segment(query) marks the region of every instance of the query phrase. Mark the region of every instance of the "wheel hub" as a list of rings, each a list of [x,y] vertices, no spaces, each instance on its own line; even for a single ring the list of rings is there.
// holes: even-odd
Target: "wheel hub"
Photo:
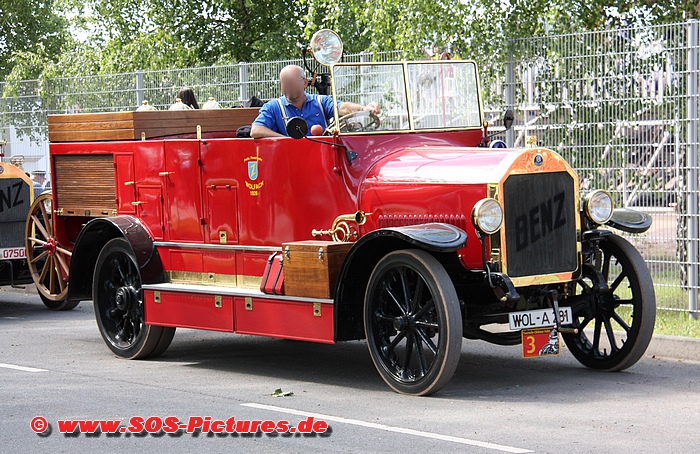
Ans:
[[[47,251],[50,256],[54,256],[56,252],[57,248],[57,245],[54,238],[48,238],[45,244],[42,246],[43,250]]]
[[[115,297],[115,300],[117,308],[122,311],[128,311],[134,304],[137,300],[137,293],[135,288],[131,286],[124,286],[117,289]]]
[[[403,331],[407,329],[411,328],[414,323],[413,317],[406,315],[404,316],[396,317],[393,321],[393,326],[395,330],[399,331]]]

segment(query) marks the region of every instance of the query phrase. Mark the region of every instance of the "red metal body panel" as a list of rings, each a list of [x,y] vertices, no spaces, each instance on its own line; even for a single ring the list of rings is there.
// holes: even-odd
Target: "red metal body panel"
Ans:
[[[325,343],[334,343],[334,304],[321,304],[320,315],[314,315],[314,308],[307,302],[299,302],[262,298],[253,298],[247,303],[244,297],[234,297],[236,332],[243,334],[251,334]],[[246,304],[252,304],[252,310],[246,309]]]
[[[467,148],[462,146],[428,145],[402,148],[380,159],[370,168],[365,177],[360,197],[360,209],[369,214],[366,223],[360,231],[364,233],[380,228],[435,222],[452,224],[466,231],[469,238],[476,238],[476,232],[470,219],[469,208],[474,206],[479,200],[487,196],[486,184],[492,181],[495,170],[500,166],[509,165],[514,154],[512,150],[499,150],[480,148]],[[482,267],[482,255],[480,243],[473,241],[459,252],[463,265],[468,268],[477,269]]]
[[[144,310],[147,315],[147,324],[152,319],[158,321],[158,325],[230,332],[234,332],[234,315],[233,298],[229,296],[221,296],[220,307],[217,307],[214,294],[185,293],[181,292],[160,292],[159,299],[156,303],[154,292],[146,290],[144,294]]]
[[[508,161],[509,152],[474,148],[481,138],[480,130],[442,132],[360,135],[321,138],[322,143],[287,138],[254,140],[233,138],[171,139],[131,142],[50,144],[52,156],[63,154],[113,154],[115,166],[117,215],[136,215],[151,233],[165,270],[177,283],[177,276],[203,276],[201,284],[216,284],[222,276],[237,280],[239,288],[252,288],[245,279],[262,277],[270,251],[285,242],[313,239],[312,230],[329,228],[337,216],[363,210],[368,220],[360,230],[360,236],[378,228],[428,222],[444,222],[456,225],[474,237],[469,210],[480,199],[486,196],[486,172]],[[162,302],[156,304],[153,290],[145,290],[146,322],[153,324],[237,332],[334,343],[334,305],[324,303],[321,317],[314,315],[311,302],[288,299],[253,298],[254,311],[247,310],[244,297],[222,295],[221,307],[214,306],[213,293],[160,292]],[[61,242],[71,247],[85,218],[57,216],[56,227]],[[459,254],[466,267],[481,268],[481,246],[473,240]],[[356,159],[349,164],[345,148],[331,146],[337,140],[358,154]]]

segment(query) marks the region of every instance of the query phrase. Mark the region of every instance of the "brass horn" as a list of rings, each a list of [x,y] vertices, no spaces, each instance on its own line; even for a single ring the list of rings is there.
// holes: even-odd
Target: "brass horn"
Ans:
[[[330,229],[326,230],[322,230],[312,229],[312,236],[317,237],[317,236],[330,235],[334,242],[350,242],[356,240],[358,236],[358,232],[352,229],[348,223],[349,222],[353,222],[358,226],[363,225],[366,221],[366,215],[363,211],[359,210],[353,214],[347,214],[339,216],[335,219]]]

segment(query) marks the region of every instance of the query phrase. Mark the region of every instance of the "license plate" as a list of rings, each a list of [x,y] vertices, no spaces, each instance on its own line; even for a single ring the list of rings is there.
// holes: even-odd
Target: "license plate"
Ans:
[[[526,358],[546,356],[559,355],[560,349],[560,343],[559,332],[552,328],[538,329],[521,331],[522,343],[522,356]]]
[[[550,308],[546,309],[516,312],[509,313],[509,323],[510,329],[514,331],[526,329],[530,329],[555,326],[554,309]],[[559,307],[559,314],[561,325],[571,325],[573,319],[571,307]]]
[[[25,253],[25,247],[19,248],[6,248],[0,249],[0,257],[3,259],[16,259],[25,258],[26,254]]]

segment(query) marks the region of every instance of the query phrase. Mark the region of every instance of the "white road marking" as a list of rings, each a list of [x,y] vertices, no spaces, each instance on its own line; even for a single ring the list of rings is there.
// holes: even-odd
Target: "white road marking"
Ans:
[[[18,370],[28,372],[44,372],[48,371],[48,370],[29,367],[10,364],[0,363],[0,368],[4,368]]]
[[[445,435],[376,423],[359,420],[321,414],[262,404],[252,403],[243,403],[242,406],[273,411],[301,416],[310,416],[328,421],[332,421],[347,424],[393,432],[407,434],[421,437],[457,443],[512,453],[529,453],[534,452],[530,450],[497,444],[464,438]]]

